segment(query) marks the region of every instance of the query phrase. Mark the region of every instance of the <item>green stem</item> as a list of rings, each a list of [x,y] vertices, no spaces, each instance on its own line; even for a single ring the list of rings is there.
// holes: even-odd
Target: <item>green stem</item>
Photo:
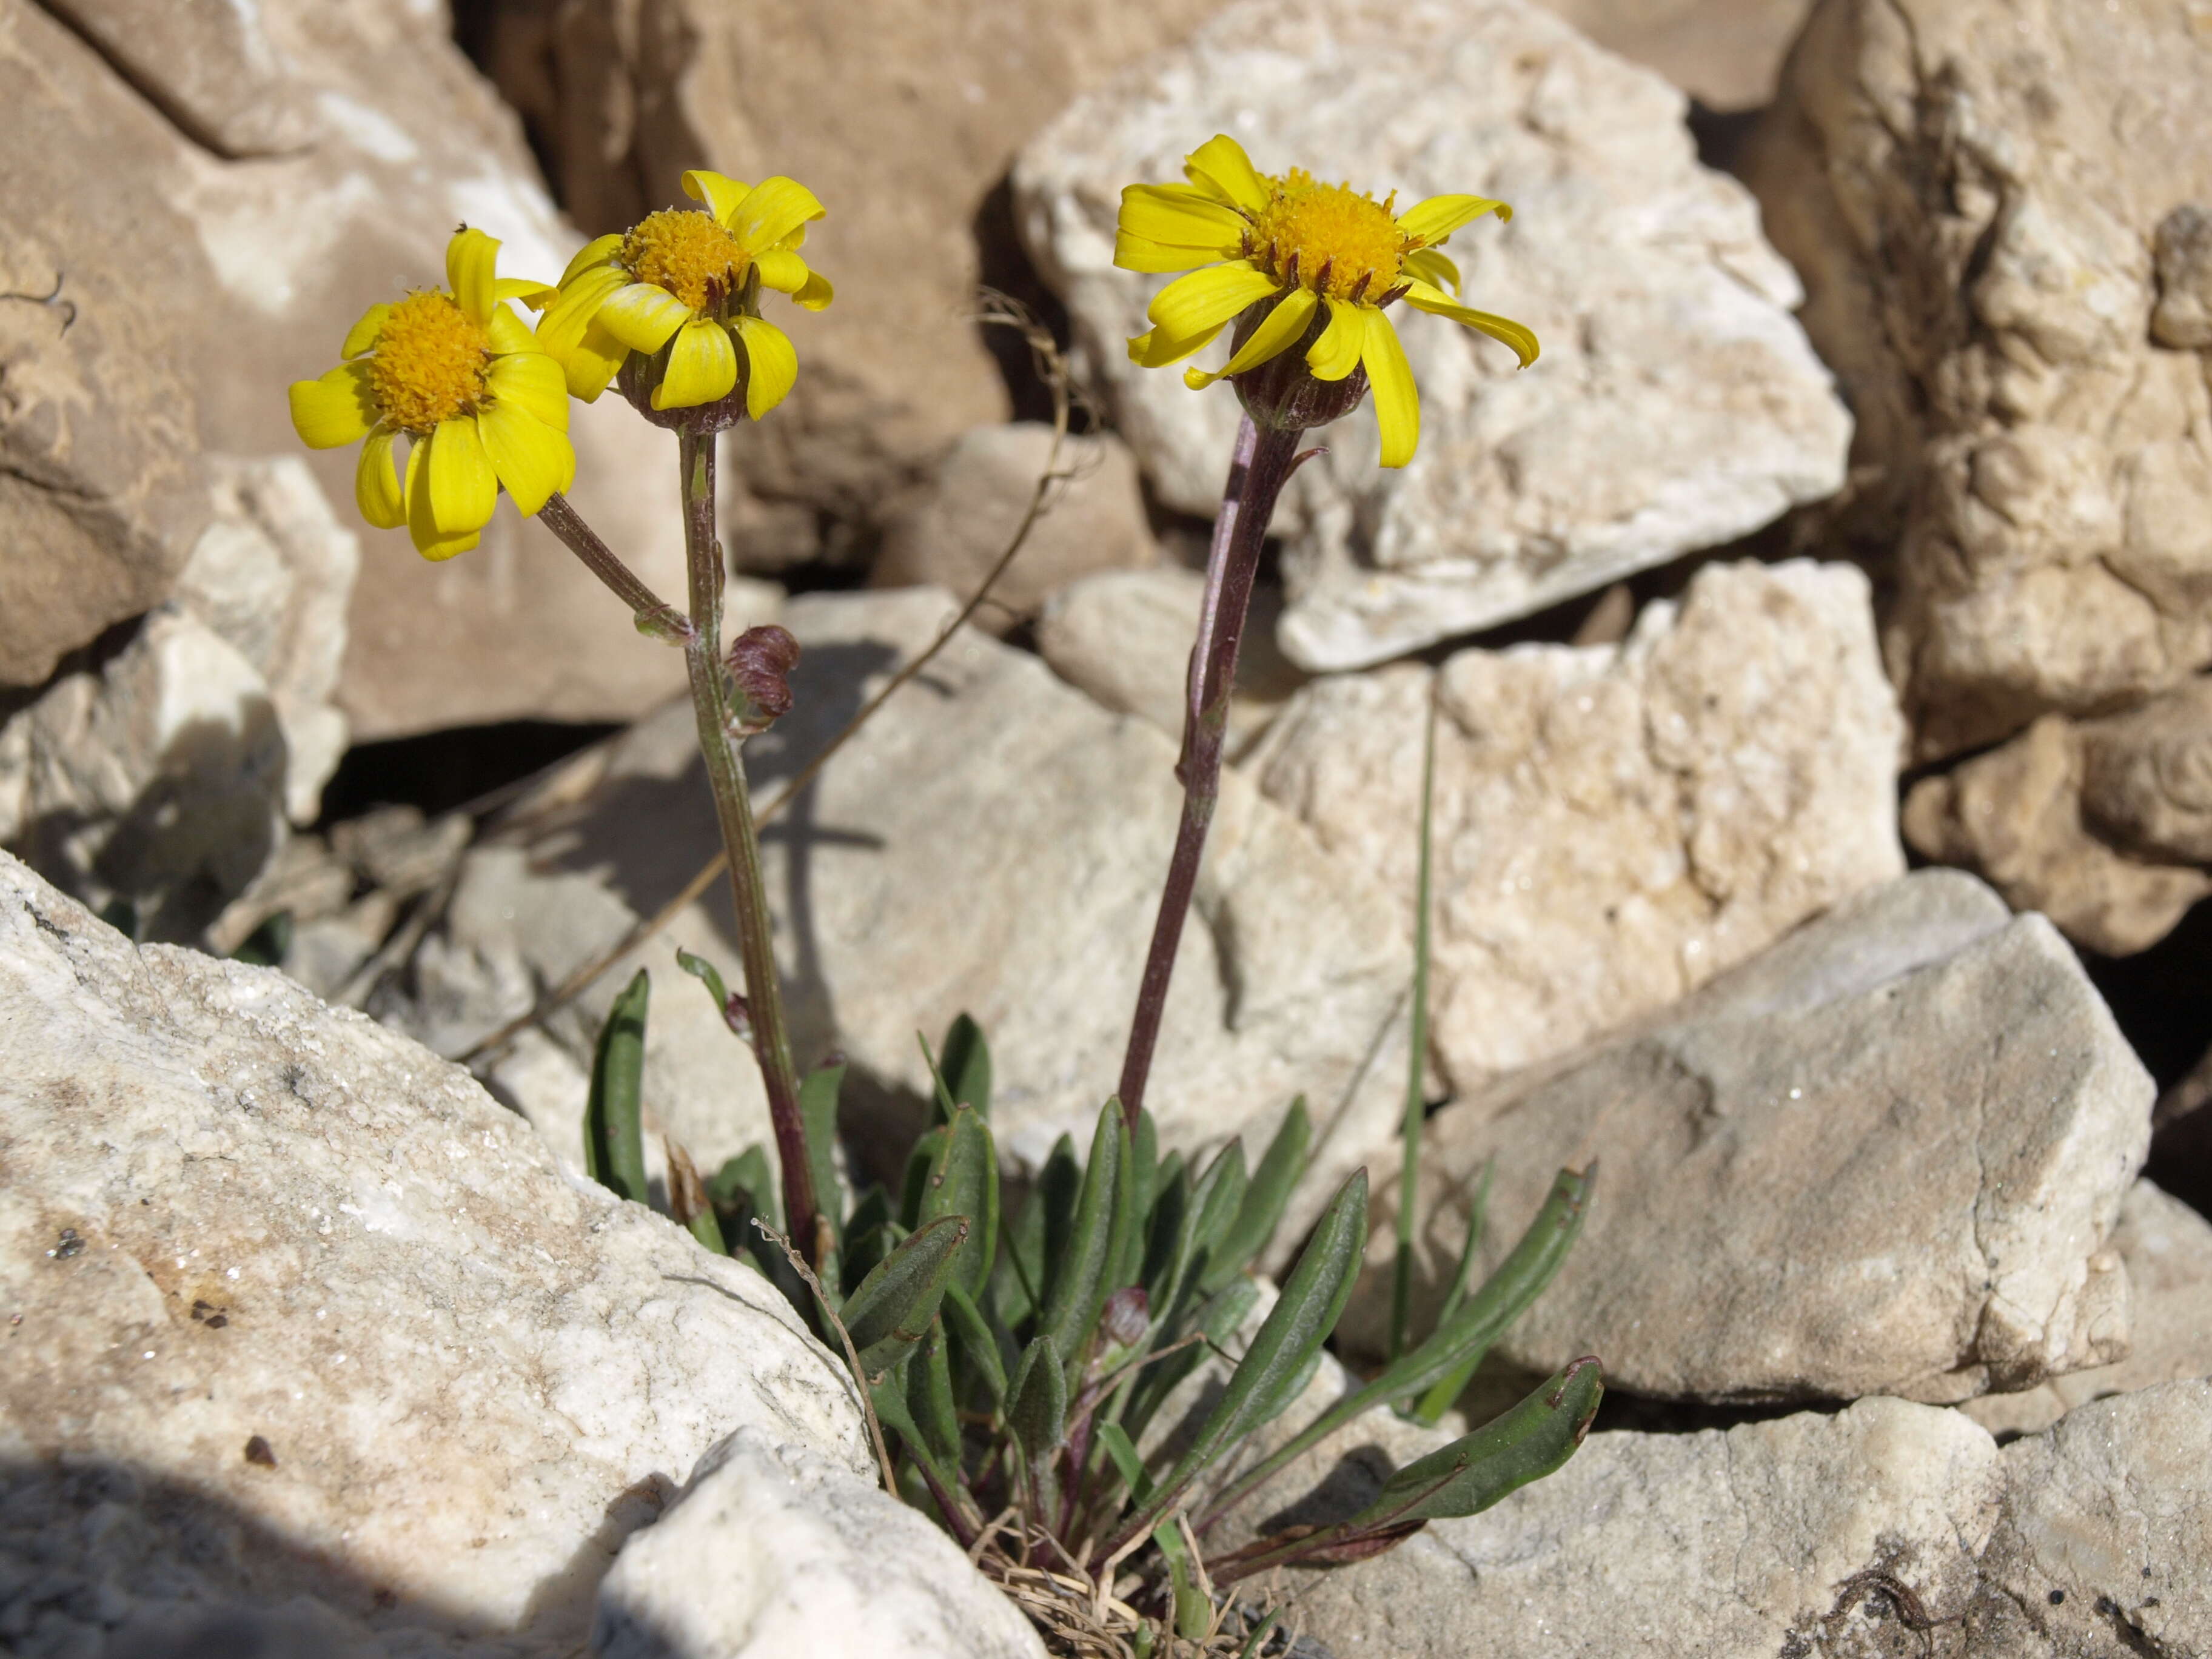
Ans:
[[[724,572],[722,553],[714,534],[715,433],[678,429],[691,623],[684,647],[698,736],[726,850],[753,1037],[779,1153],[787,1229],[810,1263],[823,1259],[824,1224],[814,1191],[796,1074],[786,1026],[757,830],[734,729],[731,688],[720,659]]]
[[[1255,577],[1277,496],[1297,463],[1300,430],[1258,427],[1248,414],[1242,421],[1211,551],[1206,599],[1193,652],[1182,751],[1176,770],[1185,789],[1182,811],[1140,987],[1118,1092],[1127,1120],[1133,1129],[1139,1115],[1184,921],[1193,899],[1204,846],[1218,799],[1230,699]]]

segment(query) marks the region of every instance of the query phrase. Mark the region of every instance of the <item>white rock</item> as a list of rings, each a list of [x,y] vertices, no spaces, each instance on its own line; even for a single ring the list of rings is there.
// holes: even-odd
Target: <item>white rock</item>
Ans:
[[[1029,1620],[970,1566],[953,1540],[931,1521],[838,1461],[743,1428],[710,1452],[664,1519],[631,1540],[602,1585],[592,1650],[605,1659],[1042,1659],[1046,1650]]]
[[[1944,871],[1911,877],[1863,894],[1633,1035],[1504,1085],[1492,1098],[1449,1108],[1430,1120],[1423,1172],[1424,1254],[1431,1285],[1457,1257],[1467,1188],[1487,1157],[1498,1160],[1482,1261],[1493,1265],[1533,1214],[1557,1168],[1601,1162],[1585,1230],[1559,1277],[1501,1346],[1501,1354],[1540,1372],[1595,1352],[1623,1388],[1656,1396],[1735,1399],[1852,1398],[1880,1392],[1945,1403],[2118,1360],[2127,1350],[2128,1274],[2108,1242],[2147,1146],[2153,1086],[2064,940],[2039,915],[2005,921],[2000,901],[1967,877]],[[1367,1264],[1372,1284],[1386,1283],[1393,1200],[1386,1191]],[[1355,1298],[1345,1334],[1371,1346],[1379,1322],[1374,1296]]]
[[[994,1121],[1004,1154],[1034,1170],[1063,1132],[1086,1138],[1115,1086],[1180,805],[1172,741],[1142,721],[1107,714],[1029,655],[967,630],[842,750],[788,814],[764,831],[765,865],[799,1065],[847,1056],[847,1126],[892,1149],[920,1129],[928,1079],[915,1033],[932,1041],[963,1010],[982,1023],[995,1057]],[[1395,1119],[1404,1069],[1404,995],[1412,957],[1399,918],[1364,878],[1328,858],[1305,829],[1232,772],[1226,777],[1171,990],[1148,1099],[1164,1145],[1194,1148],[1242,1133],[1253,1156],[1301,1093],[1316,1121],[1317,1162],[1286,1238]],[[455,903],[434,974],[465,1004],[469,975],[500,987],[501,1012],[468,1024],[429,1006],[419,1015],[450,1048],[477,1038],[581,960],[584,935],[611,941],[628,916],[656,908],[719,848],[688,706],[676,705],[617,739],[589,797],[524,815],[505,832],[520,844],[502,876],[478,853]],[[903,661],[933,641],[953,607],[939,589],[795,599],[786,618],[803,646],[793,712],[747,750],[757,801],[763,805]],[[676,974],[666,939],[649,945],[655,1011],[695,1024],[659,1051],[648,1028],[646,1103],[678,1129],[703,1169],[737,1135],[766,1139],[757,1074],[702,992]],[[680,921],[674,934],[739,983],[721,896]],[[589,1018],[555,1032],[580,1065],[597,1022]]]
[[[1296,696],[1249,763],[1266,794],[1309,823],[1342,865],[1379,874],[1410,912],[1415,901],[1423,736],[1432,687],[1438,699],[1431,1008],[1433,1052],[1447,1085],[1468,1094],[1503,1073],[1569,1051],[1595,1033],[1674,1000],[1827,906],[1904,870],[1896,830],[1894,769],[1903,728],[1876,652],[1867,581],[1854,567],[1796,562],[1706,567],[1680,603],[1654,603],[1620,647],[1525,647],[1455,653],[1437,671],[1414,665],[1318,680]]]
[[[1727,542],[1840,486],[1850,422],[1790,311],[1801,297],[1795,276],[1764,241],[1748,192],[1695,163],[1680,92],[1593,46],[1549,13],[1516,0],[1250,0],[1224,11],[1178,46],[1076,102],[1023,153],[1013,179],[1024,240],[1072,313],[1079,346],[1164,501],[1210,517],[1218,507],[1238,410],[1227,387],[1193,394],[1176,373],[1135,369],[1122,348],[1163,279],[1115,270],[1110,261],[1119,191],[1129,182],[1179,179],[1182,156],[1217,131],[1237,135],[1264,172],[1300,167],[1408,202],[1447,191],[1501,196],[1516,209],[1510,228],[1485,220],[1455,240],[1469,303],[1527,322],[1547,348],[1538,365],[1517,375],[1508,351],[1443,320],[1395,313],[1423,399],[1420,451],[1402,472],[1379,472],[1370,410],[1328,435],[1331,454],[1300,471],[1279,519],[1291,599],[1281,636],[1291,657],[1316,670],[1359,666],[1532,611],[1685,552]]]
[[[0,1523],[0,1632],[58,1653],[137,1619],[174,1631],[198,1611],[298,1599],[397,1653],[458,1651],[465,1635],[542,1652],[581,1641],[595,1586],[625,1534],[655,1515],[707,1450],[739,1428],[812,1451],[866,1480],[873,1465],[845,1372],[759,1276],[704,1253],[659,1217],[565,1176],[535,1134],[456,1069],[358,1015],[328,1010],[280,975],[159,945],[137,950],[10,860],[0,860],[0,1293],[13,1322],[0,1350],[0,1455],[11,1467]]]
[[[2140,1178],[2129,1191],[2108,1248],[2120,1257],[2128,1276],[2131,1297],[2129,1352],[2118,1364],[2071,1373],[2018,1395],[1984,1395],[1960,1407],[1994,1433],[2039,1431],[2075,1408],[2111,1395],[2130,1393],[2171,1381],[2212,1376],[2212,1223],[2183,1202]]]
[[[2212,659],[2212,545],[2203,507],[2212,474],[2204,434],[2212,406],[2194,333],[2204,270],[2195,228],[2212,200],[2212,162],[2196,120],[2212,84],[2212,41],[2193,7],[2113,8],[1990,0],[1821,0],[1793,51],[1778,96],[1744,160],[1771,235],[1805,278],[1807,331],[1848,391],[1859,421],[1847,532],[1894,570],[1884,643],[1923,760],[1987,745],[2051,710],[2096,714],[2180,679]]]

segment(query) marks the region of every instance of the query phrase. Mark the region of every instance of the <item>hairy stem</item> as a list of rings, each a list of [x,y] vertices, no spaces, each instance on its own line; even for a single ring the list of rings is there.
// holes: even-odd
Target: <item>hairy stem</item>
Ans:
[[[1118,1091],[1127,1120],[1133,1128],[1141,1107],[1183,924],[1193,899],[1205,842],[1218,799],[1229,703],[1255,576],[1275,501],[1297,461],[1297,431],[1259,428],[1248,415],[1241,424],[1211,550],[1206,598],[1192,655],[1186,726],[1177,772],[1185,789],[1182,811],[1140,987]]]
[[[584,521],[562,494],[556,492],[548,498],[538,517],[579,557],[580,561],[631,611],[639,630],[672,643],[684,643],[694,630],[684,614],[656,595]]]
[[[691,615],[684,647],[699,739],[726,850],[753,1036],[778,1149],[787,1227],[810,1264],[824,1258],[823,1219],[817,1208],[773,946],[758,837],[733,724],[730,684],[720,663],[724,559],[714,533],[715,434],[678,429],[678,439]]]

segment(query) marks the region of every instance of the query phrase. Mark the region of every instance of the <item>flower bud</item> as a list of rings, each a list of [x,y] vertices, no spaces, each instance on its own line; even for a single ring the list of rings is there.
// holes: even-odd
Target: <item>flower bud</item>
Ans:
[[[800,659],[800,648],[795,638],[782,627],[772,624],[746,629],[733,642],[727,656],[727,669],[738,706],[732,718],[735,734],[744,738],[762,732],[793,707],[793,699],[787,678]]]
[[[662,409],[653,406],[653,397],[665,379],[677,337],[673,336],[656,352],[629,351],[617,374],[616,385],[633,407],[651,423],[660,428],[700,434],[726,430],[747,418],[747,389],[750,365],[746,352],[737,349],[738,374],[732,390],[716,401],[702,404]]]
[[[1327,305],[1319,305],[1303,337],[1294,345],[1249,370],[1230,377],[1245,410],[1261,428],[1299,432],[1330,424],[1352,412],[1368,392],[1368,380],[1364,368],[1356,368],[1341,380],[1328,381],[1315,378],[1306,362],[1306,353],[1328,324],[1331,312]],[[1273,309],[1275,301],[1271,297],[1246,308],[1235,323],[1232,349],[1242,346]]]

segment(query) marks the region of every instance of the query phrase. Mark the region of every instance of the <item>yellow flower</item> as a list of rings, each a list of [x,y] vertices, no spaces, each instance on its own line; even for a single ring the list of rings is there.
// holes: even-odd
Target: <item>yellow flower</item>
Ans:
[[[495,276],[498,240],[465,226],[453,237],[447,252],[447,289],[415,292],[398,302],[374,305],[351,328],[341,349],[347,361],[319,379],[292,383],[289,395],[295,428],[309,447],[328,449],[365,439],[356,476],[356,500],[365,520],[380,529],[407,526],[415,546],[425,557],[441,561],[476,546],[503,485],[526,516],[538,513],[553,492],[568,488],[576,466],[567,436],[568,402],[560,368],[539,349],[529,328],[502,301],[551,294],[547,285]],[[404,483],[395,468],[394,445],[403,433],[410,440]]]
[[[796,380],[797,356],[787,336],[759,316],[759,292],[763,286],[786,293],[804,308],[818,311],[831,303],[832,287],[799,257],[806,224],[826,212],[812,193],[789,178],[774,177],[754,187],[707,170],[685,172],[683,188],[706,210],[665,210],[650,215],[626,233],[602,236],[586,246],[571,263],[537,329],[543,347],[563,365],[572,394],[594,402],[631,352],[655,354],[672,342],[664,377],[650,395],[653,410],[692,409],[727,398],[738,384],[740,351],[744,356],[746,412],[757,420],[781,402]]]
[[[1525,368],[1540,353],[1535,335],[1521,324],[1456,303],[1460,273],[1438,249],[1455,230],[1487,212],[1510,219],[1506,204],[1471,195],[1437,195],[1394,216],[1395,193],[1381,204],[1344,185],[1323,185],[1299,168],[1279,176],[1261,174],[1235,139],[1218,134],[1186,158],[1187,185],[1131,185],[1122,193],[1114,263],[1142,272],[1188,271],[1155,296],[1147,312],[1153,327],[1128,342],[1131,358],[1144,367],[1164,367],[1196,352],[1255,302],[1275,301],[1218,374],[1186,370],[1186,383],[1195,388],[1267,362],[1304,339],[1322,307],[1328,319],[1304,353],[1309,371],[1319,381],[1338,381],[1364,367],[1375,395],[1384,467],[1403,466],[1413,454],[1419,437],[1419,393],[1386,307],[1397,300],[1474,328],[1513,348]]]

